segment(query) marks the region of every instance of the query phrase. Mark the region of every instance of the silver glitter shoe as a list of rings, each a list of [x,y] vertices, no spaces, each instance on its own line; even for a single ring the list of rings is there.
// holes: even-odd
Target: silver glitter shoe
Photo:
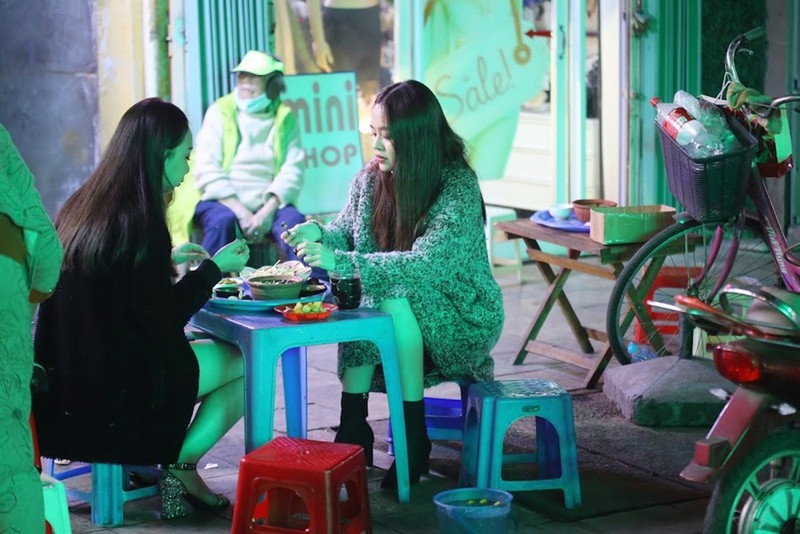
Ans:
[[[185,498],[188,493],[184,484],[173,474],[165,467],[158,481],[162,501],[161,516],[162,519],[173,519],[187,516],[191,512],[191,508]]]

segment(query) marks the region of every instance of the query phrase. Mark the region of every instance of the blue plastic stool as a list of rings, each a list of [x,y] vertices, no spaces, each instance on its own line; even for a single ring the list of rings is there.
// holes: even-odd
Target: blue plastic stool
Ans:
[[[61,481],[87,474],[91,474],[92,491],[84,491],[66,487],[67,493],[71,498],[90,503],[91,507],[91,520],[94,525],[103,526],[117,526],[123,524],[124,505],[127,501],[158,495],[158,485],[130,489],[129,479],[131,471],[148,472],[154,475],[160,471],[151,467],[135,467],[102,463],[84,464],[54,474],[54,462],[51,458],[47,471],[54,479]]]
[[[427,432],[430,440],[461,441],[463,437],[464,421],[469,387],[475,383],[472,378],[454,381],[459,385],[461,393],[461,399],[456,399],[429,397],[423,397]],[[386,442],[388,446],[388,454],[394,456],[392,428],[390,423],[388,427]]]
[[[460,485],[516,491],[559,489],[563,490],[566,509],[582,505],[571,397],[561,386],[550,380],[514,380],[476,383],[470,387],[467,406],[460,478]],[[536,454],[503,454],[504,436],[513,423],[522,417],[536,417]],[[531,480],[503,480],[501,474],[503,464],[534,460],[538,466],[538,478]]]

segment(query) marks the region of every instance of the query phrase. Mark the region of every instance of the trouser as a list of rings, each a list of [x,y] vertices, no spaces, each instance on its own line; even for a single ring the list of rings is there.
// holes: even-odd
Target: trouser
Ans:
[[[219,249],[236,239],[236,228],[238,221],[234,213],[224,205],[216,201],[200,201],[196,207],[194,221],[203,231],[203,247],[213,256]],[[288,205],[277,210],[269,233],[280,250],[281,257],[288,261],[298,259],[292,248],[279,237],[284,230],[282,223],[286,223],[286,228],[291,228],[296,225],[305,222],[305,216],[298,211],[293,205]]]

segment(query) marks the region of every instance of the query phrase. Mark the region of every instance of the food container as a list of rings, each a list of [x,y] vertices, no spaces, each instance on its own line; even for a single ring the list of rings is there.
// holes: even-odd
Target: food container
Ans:
[[[619,244],[644,242],[674,222],[675,208],[664,205],[643,205],[641,206],[615,207],[606,207],[592,208],[590,216],[590,239],[605,244]]]
[[[248,283],[252,297],[256,300],[281,300],[298,298],[304,283],[303,279],[298,277],[256,276],[248,279]]]
[[[613,207],[617,206],[617,203],[613,201],[601,199],[580,199],[573,201],[572,205],[576,216],[579,220],[585,223],[590,221],[591,209],[598,207]]]
[[[293,261],[288,261],[271,265],[267,265],[254,269],[248,266],[242,269],[241,274],[243,279],[248,280],[254,277],[279,277],[283,278],[294,277],[298,277],[306,281],[310,276],[312,269],[301,262],[295,260]]]
[[[224,278],[213,287],[213,293],[215,297],[222,298],[227,298],[233,296],[239,297],[243,287],[242,280],[235,278]]]
[[[319,311],[313,312],[297,312],[294,306],[289,305],[285,305],[274,307],[275,311],[281,313],[285,318],[296,322],[313,321],[325,319],[331,315],[331,313],[337,309],[337,305],[326,303],[321,303]]]
[[[215,287],[213,291],[214,296],[220,298],[227,298],[233,296],[238,297],[242,288],[238,286],[230,286],[226,287]]]
[[[440,532],[449,534],[498,533],[504,533],[509,531],[509,517],[513,495],[505,491],[488,488],[458,488],[441,492],[435,495],[433,500],[437,507]]]

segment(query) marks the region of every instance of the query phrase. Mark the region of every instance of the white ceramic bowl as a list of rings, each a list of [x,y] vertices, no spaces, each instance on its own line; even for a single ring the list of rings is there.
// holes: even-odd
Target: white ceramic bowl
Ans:
[[[556,204],[549,207],[548,210],[549,214],[556,220],[565,220],[571,215],[573,208],[572,204],[565,204]]]

